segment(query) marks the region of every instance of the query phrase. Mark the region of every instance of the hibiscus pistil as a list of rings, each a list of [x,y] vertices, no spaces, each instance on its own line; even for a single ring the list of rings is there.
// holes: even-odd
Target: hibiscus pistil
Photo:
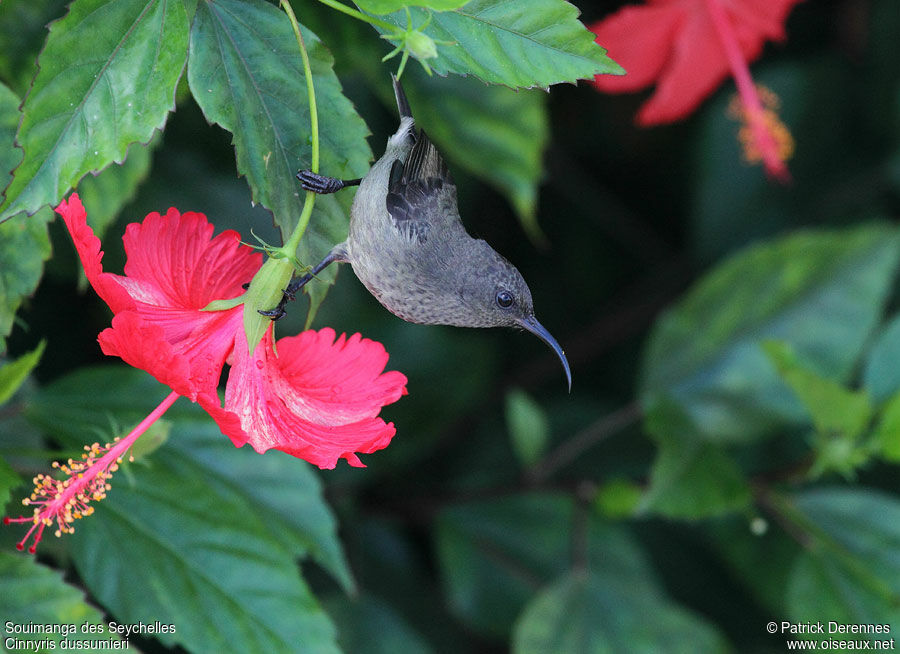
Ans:
[[[111,487],[109,481],[124,459],[125,454],[147,430],[180,396],[173,391],[124,438],[116,438],[113,443],[102,446],[98,443],[86,446],[80,460],[69,459],[64,465],[54,461],[52,467],[62,472],[65,478],[57,479],[50,475],[38,474],[33,480],[35,487],[31,495],[22,501],[23,505],[35,507],[31,517],[23,516],[16,518],[4,517],[3,524],[22,523],[32,523],[31,527],[16,547],[19,551],[23,551],[28,540],[33,538],[33,543],[28,548],[29,553],[34,553],[43,536],[44,529],[57,524],[54,534],[58,537],[65,533],[74,533],[74,521],[90,515],[95,511],[89,503],[103,500]]]
[[[768,175],[782,183],[791,179],[785,163],[793,152],[793,138],[776,114],[777,99],[754,86],[748,64],[759,57],[766,41],[782,41],[785,37],[784,24],[788,13],[800,0],[647,0],[642,4],[628,5],[592,26],[598,41],[628,72],[623,76],[597,75],[593,84],[602,91],[614,93],[633,92],[653,84],[656,90],[641,107],[636,117],[637,124],[646,127],[685,119],[731,75],[738,89],[737,109],[730,113],[744,123],[738,134],[747,162],[762,162]]]
[[[790,181],[790,174],[784,162],[793,154],[793,139],[789,131],[776,114],[778,103],[777,98],[771,91],[765,90],[764,95],[767,99],[765,103],[752,79],[747,62],[742,54],[735,32],[728,16],[719,0],[705,0],[709,15],[723,49],[739,93],[739,110],[732,105],[730,112],[745,123],[739,134],[739,138],[744,148],[745,159],[751,162],[762,161],[767,173],[779,182],[786,183]]]

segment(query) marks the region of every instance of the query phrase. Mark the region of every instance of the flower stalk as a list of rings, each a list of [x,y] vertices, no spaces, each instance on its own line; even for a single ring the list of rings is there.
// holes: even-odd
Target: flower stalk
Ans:
[[[243,321],[249,351],[253,353],[272,321],[258,312],[269,310],[278,304],[296,266],[296,252],[309,224],[315,201],[315,193],[307,190],[300,217],[291,234],[281,247],[265,247],[270,258],[252,279],[249,287],[243,298],[245,306]],[[298,21],[289,2],[281,0],[281,6],[289,20],[300,50],[307,89],[311,126],[311,171],[318,173],[320,154],[317,105],[309,57]],[[206,309],[215,309],[219,306],[211,306]]]
[[[298,43],[303,63],[305,79],[307,88],[311,127],[311,161],[310,168],[314,173],[318,173],[320,153],[317,106],[309,57],[299,25],[290,3],[286,0],[281,0],[281,5],[288,17]],[[310,220],[315,198],[315,192],[307,191],[303,208],[297,225],[282,249],[288,253],[288,257],[293,257],[297,249]]]

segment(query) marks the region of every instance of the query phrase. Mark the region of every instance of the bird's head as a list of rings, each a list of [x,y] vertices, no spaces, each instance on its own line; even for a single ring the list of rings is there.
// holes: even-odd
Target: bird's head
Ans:
[[[539,338],[554,351],[561,361],[567,378],[569,389],[571,389],[571,371],[564,352],[558,343],[535,317],[531,292],[519,270],[483,241],[476,241],[480,250],[475,259],[479,262],[468,270],[460,289],[461,298],[466,309],[468,326],[485,327],[511,327],[527,330]]]

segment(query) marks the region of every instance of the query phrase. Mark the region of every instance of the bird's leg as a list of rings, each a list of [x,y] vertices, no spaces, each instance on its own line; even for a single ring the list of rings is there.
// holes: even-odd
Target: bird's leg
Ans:
[[[332,251],[319,263],[315,266],[307,273],[300,277],[293,277],[288,286],[283,290],[283,294],[279,303],[275,308],[268,310],[257,310],[262,315],[270,318],[274,321],[279,319],[286,315],[286,311],[285,307],[288,301],[294,300],[298,292],[304,286],[320,272],[331,263],[344,260],[340,253]]]
[[[297,173],[296,177],[299,179],[304,190],[311,191],[318,194],[327,194],[334,193],[348,186],[360,185],[361,179],[344,180],[332,177],[320,175],[309,170],[302,170]]]

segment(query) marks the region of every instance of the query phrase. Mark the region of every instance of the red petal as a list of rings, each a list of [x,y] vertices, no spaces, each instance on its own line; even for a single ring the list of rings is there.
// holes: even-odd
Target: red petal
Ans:
[[[242,308],[223,311],[201,311],[212,299],[228,299],[240,295],[243,283],[250,280],[261,264],[261,255],[242,245],[236,232],[227,230],[212,239],[213,227],[202,214],[190,212],[181,215],[174,207],[164,216],[157,213],[148,215],[143,222],[130,224],[123,239],[128,257],[124,276],[102,272],[100,242],[86,223],[85,211],[77,195],[73,194],[68,202],[64,201],[58,208],[71,233],[91,284],[116,313],[133,310],[140,319],[116,322],[100,337],[105,353],[119,356],[133,365],[146,370],[181,394],[195,400],[202,394],[215,392],[223,365],[233,346],[235,332],[242,331]],[[167,351],[183,358],[187,368],[175,367],[184,377],[176,379],[174,374],[163,369],[163,353],[155,351],[166,343]],[[148,330],[151,324],[159,330]]]
[[[261,255],[240,244],[240,234],[229,229],[212,238],[214,227],[203,214],[188,212],[181,214],[174,208],[170,208],[166,215],[151,212],[142,223],[129,224],[123,239],[127,256],[125,271],[137,299],[153,305],[186,309],[201,309],[214,300],[235,298],[243,292],[242,284],[248,282],[261,266]]]
[[[355,453],[370,453],[387,446],[395,433],[394,426],[377,417],[383,405],[396,401],[405,391],[406,377],[397,371],[382,373],[388,356],[381,344],[358,336],[334,340],[335,332],[327,328],[317,332],[311,331],[277,342],[278,357],[272,348],[272,329],[268,330],[252,357],[247,352],[247,344],[242,332],[236,339],[233,364],[226,389],[225,408],[238,415],[247,438],[256,451],[261,452],[274,448],[304,459],[323,468],[333,468],[341,457],[354,466],[362,465]]]
[[[125,267],[127,278],[123,283],[131,293],[143,318],[163,327],[167,340],[174,345],[176,350],[191,359],[195,383],[204,388],[216,385],[222,366],[232,347],[235,332],[241,331],[242,308],[208,312],[200,310],[215,299],[230,299],[243,293],[242,284],[249,281],[261,265],[261,255],[240,244],[239,235],[233,231],[226,231],[211,239],[214,227],[202,214],[190,212],[181,215],[173,207],[165,216],[155,213],[148,215],[142,223],[129,225],[123,240],[128,257]]]
[[[602,75],[595,78],[594,83],[600,90],[611,92],[635,91],[657,81],[657,89],[637,114],[637,122],[645,126],[673,122],[687,117],[729,76],[730,70],[717,34],[712,25],[703,0],[651,0],[650,4],[626,7],[592,27],[599,43],[609,50],[609,54],[626,69],[627,74],[621,77]],[[744,57],[749,63],[758,57],[766,40],[780,40],[784,38],[784,22],[789,10],[801,0],[732,0],[723,4],[733,24]]]
[[[97,336],[104,354],[121,357],[129,365],[147,371],[159,381],[181,395],[188,396],[196,396],[191,384],[190,364],[187,358],[176,353],[170,343],[166,341],[162,327],[145,322],[135,311],[125,311],[114,316],[111,328],[106,329]]]
[[[696,6],[690,10],[689,19],[684,22],[675,40],[670,62],[660,76],[655,92],[641,108],[637,117],[638,124],[646,126],[677,121],[689,116],[729,75],[730,70],[723,50],[708,14],[702,3],[691,0]]]
[[[653,83],[669,58],[673,41],[680,26],[686,18],[679,2],[671,2],[661,6],[627,6],[589,28],[597,35],[596,42],[608,50],[608,54],[627,71],[625,76],[596,75],[594,85],[603,92],[617,93],[637,91]]]
[[[63,219],[69,231],[84,268],[88,281],[102,299],[116,312],[131,308],[135,304],[120,283],[122,278],[114,274],[102,272],[101,260],[103,256],[100,241],[87,224],[85,210],[79,196],[73,193],[68,200],[63,200],[55,210]]]
[[[281,373],[276,390],[281,397],[295,399],[285,401],[305,404],[311,415],[320,416],[323,421],[353,422],[364,418],[377,416],[381,407],[399,399],[407,380],[405,376],[396,371],[383,373],[389,357],[383,345],[355,334],[348,339],[343,333],[336,341],[334,329],[325,328],[317,332],[310,330],[293,337],[281,338],[277,344],[278,363]]]

